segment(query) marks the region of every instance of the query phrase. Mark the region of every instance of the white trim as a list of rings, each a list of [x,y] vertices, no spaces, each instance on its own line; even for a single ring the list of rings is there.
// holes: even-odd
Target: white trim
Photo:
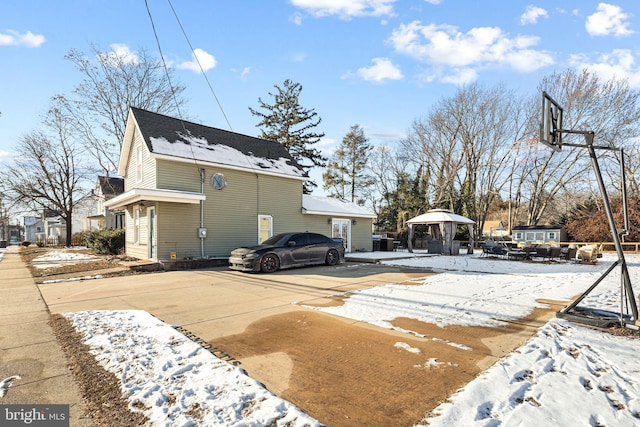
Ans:
[[[326,215],[324,216],[335,214],[344,215],[342,216],[347,215],[352,218],[366,218],[373,219],[378,218],[374,215],[364,214],[349,213],[341,212],[335,212],[311,211],[307,210],[303,208],[302,210],[302,214],[313,215]]]
[[[269,226],[267,239],[273,236],[273,217],[270,215],[258,215],[258,244],[259,244],[263,243],[260,241],[261,235],[261,220],[264,219],[269,219]]]
[[[345,218],[331,218],[331,234],[332,238],[341,238],[344,236],[335,236],[333,232],[335,224],[346,224],[347,237],[345,243],[345,252],[351,252],[352,228],[352,223],[351,219]]]
[[[147,246],[148,246],[147,250],[148,254],[147,255],[150,260],[158,260],[157,249],[157,227],[156,210],[155,206],[151,206],[146,208],[147,222]],[[153,215],[150,214],[153,212]]]
[[[140,245],[140,220],[141,216],[140,211],[140,207],[138,206],[134,206],[133,211],[133,238],[134,242],[132,242],[136,245]]]
[[[111,209],[123,208],[129,205],[147,201],[179,203],[194,204],[198,204],[202,201],[206,200],[206,195],[199,193],[173,190],[153,189],[137,188],[124,193],[104,203],[105,206]]]

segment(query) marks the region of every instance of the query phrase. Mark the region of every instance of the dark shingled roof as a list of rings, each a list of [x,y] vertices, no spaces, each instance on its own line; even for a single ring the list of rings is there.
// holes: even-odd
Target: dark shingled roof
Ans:
[[[150,152],[184,158],[194,158],[199,161],[212,161],[235,166],[248,167],[247,161],[234,163],[232,156],[223,156],[229,152],[227,147],[233,149],[232,153],[241,153],[252,159],[251,163],[256,169],[273,171],[298,176],[307,176],[302,168],[291,156],[281,143],[262,139],[186,121],[137,108],[131,107],[132,112]],[[186,140],[185,134],[197,140]],[[184,149],[190,145],[192,150]]]
[[[98,185],[99,185],[103,195],[106,197],[111,196],[111,197],[119,195],[124,192],[124,178],[100,176],[98,178]]]

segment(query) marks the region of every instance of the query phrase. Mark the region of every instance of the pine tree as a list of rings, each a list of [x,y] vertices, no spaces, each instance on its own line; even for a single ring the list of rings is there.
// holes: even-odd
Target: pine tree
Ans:
[[[273,106],[258,98],[262,112],[249,107],[250,113],[261,118],[257,126],[261,129],[261,138],[281,143],[306,173],[314,166],[324,167],[327,160],[315,146],[325,135],[324,133],[317,133],[312,130],[321,123],[321,119],[314,110],[301,107],[299,103],[299,97],[302,90],[302,84],[286,79],[282,88],[276,85],[277,93],[268,93],[274,100]],[[309,194],[317,184],[310,180],[305,183],[304,190],[305,194]]]
[[[349,200],[354,203],[363,204],[363,196],[367,194],[367,190],[372,184],[372,178],[367,172],[368,159],[371,152],[372,148],[367,139],[362,128],[356,124],[351,127],[349,131],[345,136],[327,166],[327,171],[323,173],[324,189],[330,191],[330,196],[337,197]]]

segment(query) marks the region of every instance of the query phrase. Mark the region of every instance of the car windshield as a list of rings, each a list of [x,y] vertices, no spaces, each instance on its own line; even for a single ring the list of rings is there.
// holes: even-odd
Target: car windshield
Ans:
[[[261,243],[261,245],[276,246],[282,246],[284,245],[284,241],[288,236],[289,238],[290,234],[279,234],[271,237]]]

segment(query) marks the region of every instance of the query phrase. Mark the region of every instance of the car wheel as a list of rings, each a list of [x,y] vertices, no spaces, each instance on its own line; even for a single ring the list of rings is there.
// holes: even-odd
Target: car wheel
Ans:
[[[327,253],[325,261],[326,266],[327,265],[334,266],[338,264],[339,260],[339,256],[338,252],[334,249],[330,249]]]
[[[273,254],[267,254],[262,257],[260,265],[262,272],[267,273],[272,273],[278,270],[280,262],[277,256]]]

